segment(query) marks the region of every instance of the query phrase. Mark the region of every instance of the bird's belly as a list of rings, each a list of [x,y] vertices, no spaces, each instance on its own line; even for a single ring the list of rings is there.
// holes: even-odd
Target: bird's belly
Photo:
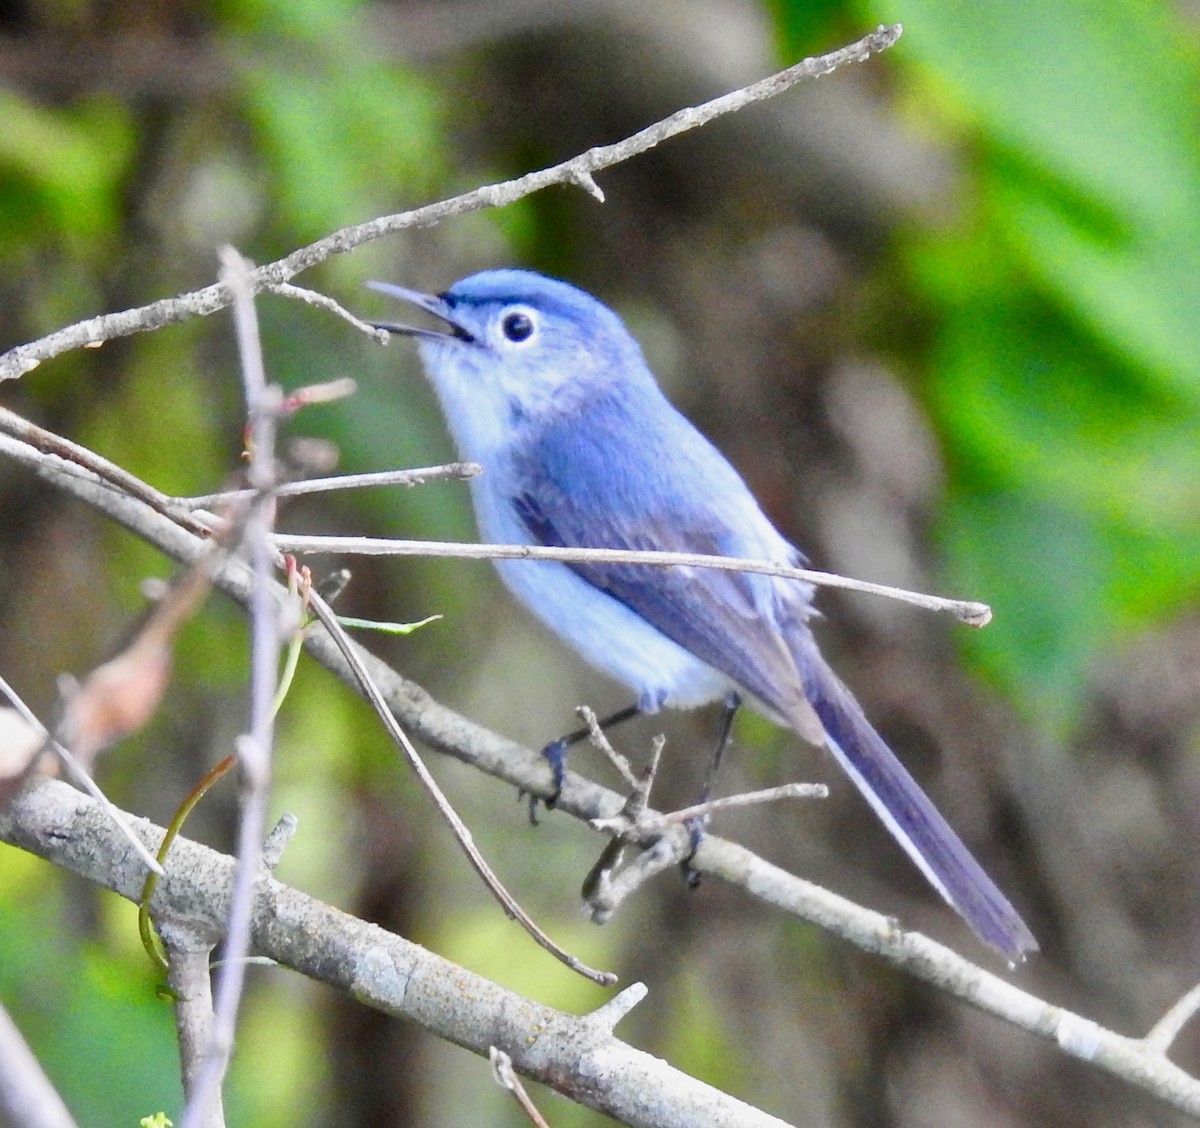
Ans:
[[[513,560],[496,561],[501,576],[512,593],[548,627],[592,665],[633,690],[642,709],[650,712],[661,706],[690,709],[722,698],[735,687],[730,679],[679,646],[622,603],[594,587],[562,563]]]

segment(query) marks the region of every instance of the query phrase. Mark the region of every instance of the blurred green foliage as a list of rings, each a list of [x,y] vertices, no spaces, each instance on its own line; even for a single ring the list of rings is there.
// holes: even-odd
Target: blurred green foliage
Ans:
[[[904,58],[919,97],[908,100],[918,125],[952,122],[976,154],[962,214],[903,234],[899,250],[935,320],[935,342],[928,359],[926,394],[955,473],[941,527],[948,575],[955,586],[992,601],[998,617],[985,638],[972,639],[977,659],[1034,718],[1060,736],[1077,719],[1081,689],[1099,649],[1127,630],[1171,615],[1200,591],[1200,253],[1200,124],[1196,94],[1200,70],[1195,32],[1172,5],[1131,0],[1098,8],[1085,2],[946,4],[918,0],[905,6]]]
[[[1130,631],[1170,617],[1200,593],[1200,186],[1200,40],[1178,6],[1156,0],[1118,0],[1101,8],[1084,0],[1040,2],[909,0],[902,4],[847,4],[837,15],[840,28],[900,20],[905,34],[888,59],[910,127],[971,153],[954,213],[902,224],[888,265],[909,279],[901,298],[929,328],[909,363],[936,425],[951,472],[939,529],[947,588],[991,603],[997,615],[987,631],[966,641],[978,667],[1048,735],[1063,738],[1078,719],[1084,686],[1098,654]],[[810,51],[831,26],[828,8],[777,0],[774,6],[788,48]]]
[[[258,131],[274,203],[272,214],[280,238],[296,245],[316,239],[355,218],[371,218],[381,184],[398,191],[428,195],[445,177],[439,95],[427,80],[382,55],[373,55],[361,37],[344,34],[361,5],[357,0],[262,1],[228,6],[226,32],[241,54],[250,50],[252,63],[243,70],[243,111]],[[263,33],[269,29],[272,42],[264,44]]]

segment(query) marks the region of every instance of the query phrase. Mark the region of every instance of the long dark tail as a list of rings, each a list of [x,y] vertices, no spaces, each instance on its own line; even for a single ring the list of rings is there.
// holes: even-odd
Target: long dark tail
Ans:
[[[810,634],[797,647],[796,657],[804,679],[805,693],[827,732],[829,748],[886,826],[946,901],[962,916],[980,938],[1015,964],[1039,946],[1014,908],[978,864],[957,835],[870,724],[856,700],[822,658]]]

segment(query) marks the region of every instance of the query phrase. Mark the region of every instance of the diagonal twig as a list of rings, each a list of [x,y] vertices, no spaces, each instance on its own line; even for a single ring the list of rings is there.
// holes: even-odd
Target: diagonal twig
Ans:
[[[634,157],[681,133],[703,126],[716,118],[780,94],[801,81],[826,75],[845,65],[862,62],[896,44],[902,33],[901,24],[884,26],[843,48],[807,59],[755,83],[693,107],[685,108],[617,143],[593,147],[559,164],[507,181],[491,184],[429,205],[343,228],[270,264],[251,270],[248,282],[253,290],[276,289],[309,267],[382,236],[417,226],[430,226],[448,218],[487,208],[504,206],[552,185],[571,184],[596,195],[595,173]],[[232,290],[223,282],[126,311],[101,315],[71,325],[0,355],[0,381],[21,376],[46,360],[76,348],[96,346],[108,340],[214,313],[232,303]]]
[[[556,944],[529,916],[503,885],[475,845],[471,832],[448,801],[392,712],[383,694],[361,660],[355,645],[327,603],[314,590],[310,597],[310,606],[351,669],[361,691],[372,706],[395,744],[400,748],[409,764],[447,822],[471,864],[510,918],[517,920],[535,941],[567,966],[599,984],[608,986],[616,982],[616,975],[590,968]]]

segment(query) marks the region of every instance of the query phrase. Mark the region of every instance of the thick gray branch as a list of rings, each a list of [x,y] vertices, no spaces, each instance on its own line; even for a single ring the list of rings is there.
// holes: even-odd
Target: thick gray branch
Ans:
[[[784,1123],[690,1077],[614,1038],[609,1010],[576,1017],[528,1000],[393,934],[344,913],[264,875],[257,882],[252,918],[254,952],[349,994],[383,1012],[409,1020],[486,1058],[492,1045],[506,1051],[521,1074],[552,1086],[568,1097],[631,1125],[650,1128],[688,1125],[700,1128],[787,1128]],[[0,818],[0,839],[30,851],[135,901],[139,897],[144,876],[139,861],[93,800],[56,780],[31,785]],[[187,921],[190,929],[222,931],[229,915],[235,860],[182,837],[172,845],[167,861],[167,877],[159,882],[151,907],[158,919]],[[156,848],[164,832],[143,819],[132,820],[149,845]]]

